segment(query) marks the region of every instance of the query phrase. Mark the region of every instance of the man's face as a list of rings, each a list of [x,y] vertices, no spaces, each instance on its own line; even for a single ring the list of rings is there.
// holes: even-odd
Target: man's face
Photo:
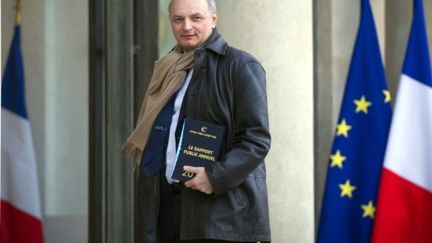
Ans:
[[[211,13],[206,0],[174,0],[170,10],[170,19],[173,32],[178,44],[182,47],[184,52],[197,48],[206,41],[212,32],[212,30],[216,25],[217,15]]]

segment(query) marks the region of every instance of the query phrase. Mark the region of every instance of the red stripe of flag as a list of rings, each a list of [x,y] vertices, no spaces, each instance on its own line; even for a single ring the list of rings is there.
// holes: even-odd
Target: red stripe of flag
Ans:
[[[22,211],[15,207],[11,204],[1,199],[0,210],[0,243],[43,243],[42,223],[40,219],[36,218],[29,214]]]
[[[423,243],[431,243],[432,239],[430,238],[432,230],[432,193],[416,185],[394,173],[384,168],[382,175],[380,189],[380,193],[378,199],[378,206],[372,242],[375,243],[385,243],[389,242],[396,243],[404,243],[408,242]]]

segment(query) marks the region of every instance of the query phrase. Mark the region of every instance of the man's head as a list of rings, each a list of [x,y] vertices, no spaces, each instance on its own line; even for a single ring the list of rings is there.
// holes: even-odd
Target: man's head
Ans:
[[[216,26],[217,18],[215,0],[172,0],[169,5],[169,12],[170,20],[173,32],[178,44],[182,47],[185,52],[196,48],[203,44],[209,37]]]

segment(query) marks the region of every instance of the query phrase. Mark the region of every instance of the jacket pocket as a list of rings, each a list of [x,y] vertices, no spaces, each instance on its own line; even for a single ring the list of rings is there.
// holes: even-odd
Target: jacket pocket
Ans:
[[[239,187],[232,189],[232,193],[235,205],[239,207],[243,207],[245,204],[245,200],[242,192],[240,188]]]

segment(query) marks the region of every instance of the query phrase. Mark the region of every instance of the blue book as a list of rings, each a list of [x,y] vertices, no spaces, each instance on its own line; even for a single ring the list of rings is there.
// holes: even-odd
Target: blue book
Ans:
[[[184,121],[177,151],[175,163],[175,167],[172,178],[181,181],[186,181],[194,177],[194,174],[183,170],[183,166],[205,167],[212,163],[214,163],[219,160],[220,153],[225,131],[225,127],[206,122],[185,118]]]

